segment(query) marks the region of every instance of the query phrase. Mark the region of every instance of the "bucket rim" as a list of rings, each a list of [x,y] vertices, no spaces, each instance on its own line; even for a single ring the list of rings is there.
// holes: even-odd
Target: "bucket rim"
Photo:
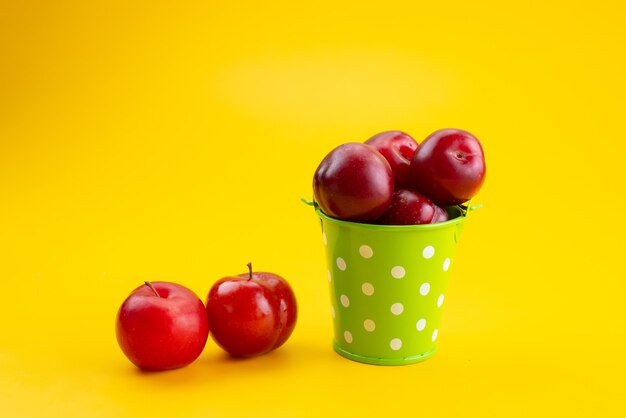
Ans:
[[[387,225],[363,223],[341,220],[330,216],[324,213],[316,203],[315,205],[315,211],[318,217],[326,221],[340,225],[353,228],[360,228],[369,230],[384,231],[404,231],[427,230],[431,230],[447,228],[454,225],[460,224],[466,220],[468,209],[462,206],[451,206],[450,209],[458,211],[458,216],[455,217],[447,221],[430,224],[408,225]]]

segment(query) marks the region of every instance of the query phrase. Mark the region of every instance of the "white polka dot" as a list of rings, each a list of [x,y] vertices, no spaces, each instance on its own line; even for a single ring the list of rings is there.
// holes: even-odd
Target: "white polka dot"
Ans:
[[[404,268],[401,266],[394,266],[391,270],[391,274],[394,278],[399,279],[403,278],[404,277],[406,273]]]
[[[444,301],[444,294],[441,294],[438,298],[437,302],[437,306],[440,307],[441,307]]]
[[[344,294],[343,293],[340,297],[340,301],[342,305],[343,306],[347,308],[350,304],[349,298]]]
[[[346,267],[346,263],[344,259],[340,257],[339,256],[336,260],[337,267],[342,271],[345,271],[347,266]]]
[[[395,303],[391,305],[391,312],[395,315],[399,315],[403,312],[404,308],[402,304],[400,303]]]
[[[374,287],[371,283],[365,282],[367,283],[363,283],[361,288],[363,293],[368,296],[371,296],[374,292]]]
[[[335,318],[336,314],[335,315],[335,310],[334,306],[331,306],[331,314],[333,319]]]
[[[427,281],[420,286],[420,290],[419,290],[421,295],[425,296],[429,293],[430,289],[430,285]]]
[[[352,343],[353,339],[351,332],[346,330],[345,332],[344,330],[344,338],[347,343]]]
[[[391,340],[390,345],[391,349],[396,351],[400,349],[402,346],[402,342],[399,338],[395,338]]]
[[[368,259],[372,257],[373,255],[373,251],[371,247],[367,245],[361,245],[359,249],[359,252],[362,257]]]
[[[433,343],[437,338],[438,334],[438,329],[435,329],[432,334],[432,339]]]
[[[424,258],[428,259],[432,258],[435,252],[435,250],[433,246],[429,245],[423,249],[422,254]]]
[[[369,319],[366,319],[363,324],[364,327],[366,331],[370,332],[374,331],[376,326],[374,321]]]
[[[327,271],[327,276],[329,284],[332,280],[331,272],[329,271]]]
[[[324,245],[327,245],[327,237],[324,231],[323,234],[323,239]]]
[[[425,327],[426,325],[426,321],[424,318],[417,320],[416,328],[418,331],[422,331]]]
[[[446,271],[449,269],[451,261],[450,258],[446,258],[443,263],[443,270]]]

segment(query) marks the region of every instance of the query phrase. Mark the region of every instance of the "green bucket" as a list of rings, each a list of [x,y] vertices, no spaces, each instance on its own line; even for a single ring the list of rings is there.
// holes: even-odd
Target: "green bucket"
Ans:
[[[423,225],[393,226],[357,223],[338,220],[328,216],[315,206],[316,213],[321,220],[323,241],[326,249],[327,277],[330,285],[331,307],[334,329],[333,345],[336,352],[349,359],[364,363],[382,365],[401,365],[415,363],[429,358],[435,353],[442,311],[456,246],[465,224],[468,208],[461,206],[447,208],[450,219],[445,222]]]

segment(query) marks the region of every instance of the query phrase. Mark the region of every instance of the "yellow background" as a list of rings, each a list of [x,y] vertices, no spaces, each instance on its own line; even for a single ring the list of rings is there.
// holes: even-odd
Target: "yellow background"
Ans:
[[[624,400],[624,207],[626,13],[621,1],[549,2],[456,1],[436,2],[395,1],[235,2],[0,1],[0,17],[0,407],[1,417],[122,417],[477,416],[625,416]],[[443,126],[468,129],[481,140],[487,156],[488,178],[477,199],[485,208],[471,215],[454,262],[436,357],[418,365],[379,368],[347,361],[333,353],[328,291],[318,219],[299,197],[310,197],[312,173],[326,153],[342,142],[364,140],[381,130],[402,129],[420,139]],[[204,297],[214,281],[225,275],[245,272],[248,260],[259,270],[276,271],[291,282],[300,303],[300,321],[288,344],[270,355],[243,361],[229,360],[210,339],[202,356],[187,368],[163,373],[141,373],[128,362],[117,346],[113,325],[117,309],[128,293],[145,279],[178,281]]]

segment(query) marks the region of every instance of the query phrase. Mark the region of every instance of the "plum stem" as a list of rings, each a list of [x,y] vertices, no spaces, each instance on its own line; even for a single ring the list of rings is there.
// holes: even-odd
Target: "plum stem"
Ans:
[[[248,261],[247,266],[249,270],[249,276],[248,281],[252,279],[253,277],[252,268],[252,264],[253,263],[249,262]]]
[[[150,288],[154,293],[156,296],[160,298],[161,297],[156,289],[150,281],[144,281],[144,284]]]

